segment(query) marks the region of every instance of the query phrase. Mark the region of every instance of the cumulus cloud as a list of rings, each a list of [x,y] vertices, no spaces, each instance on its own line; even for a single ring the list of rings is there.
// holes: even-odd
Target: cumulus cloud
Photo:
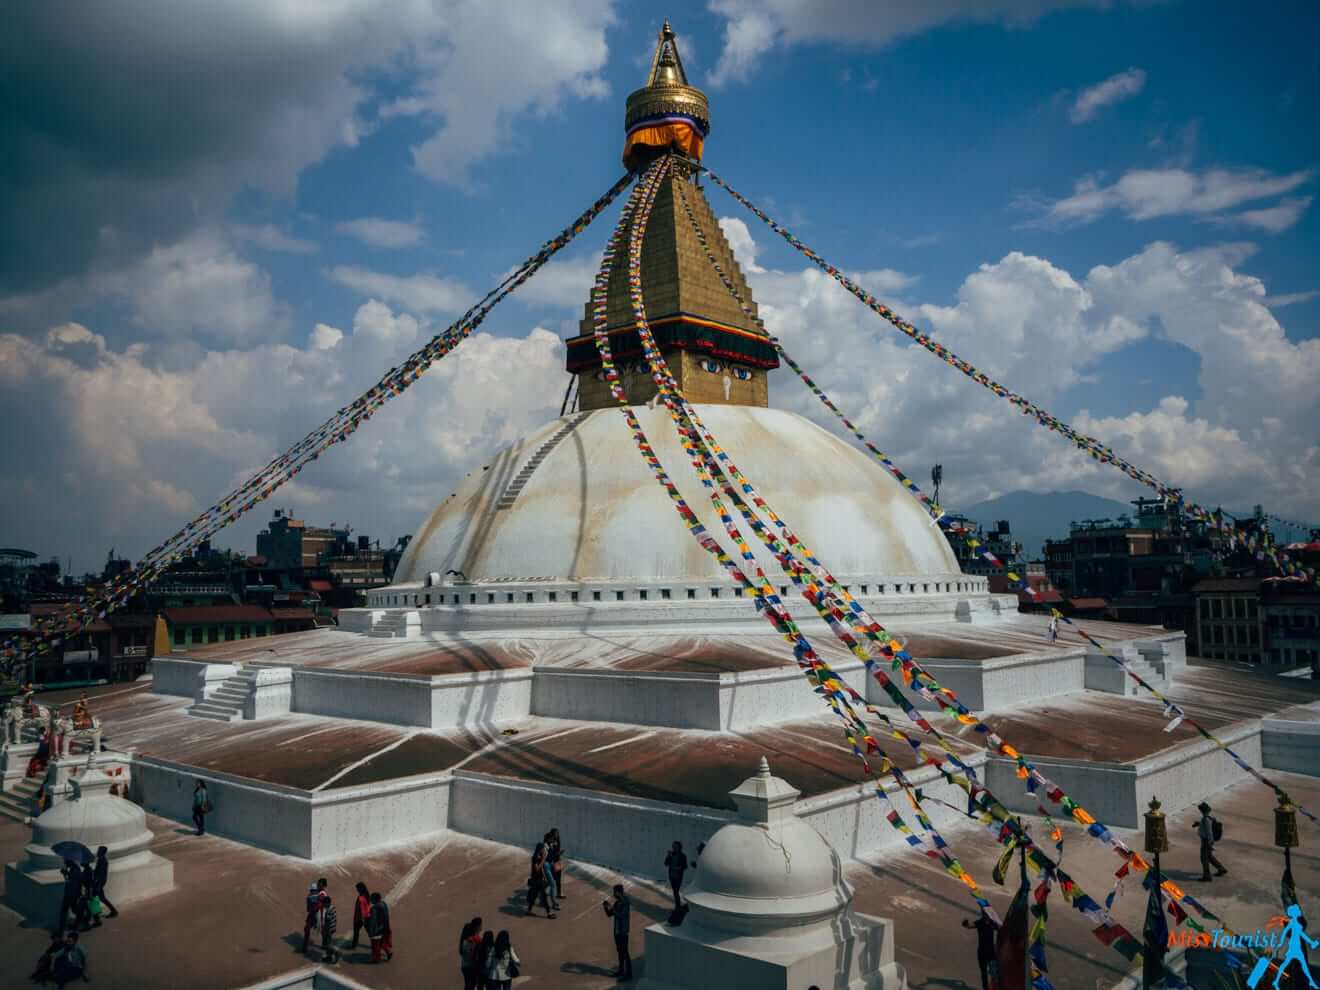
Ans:
[[[536,276],[518,289],[516,298],[524,302],[580,310],[586,303],[601,262],[601,254],[594,254],[563,258],[557,257],[545,264]],[[512,274],[511,268],[502,277]]]
[[[1137,95],[1144,89],[1147,77],[1146,73],[1143,69],[1132,67],[1083,90],[1077,97],[1070,110],[1070,118],[1074,124],[1080,124],[1090,121],[1101,110]]]
[[[365,217],[337,223],[336,230],[359,240],[369,246],[387,248],[399,248],[419,245],[425,238],[425,233],[419,223],[400,221],[374,217]]]
[[[836,0],[710,0],[709,9],[725,19],[723,48],[709,81],[716,86],[749,78],[774,48],[815,41],[877,47],[948,24],[965,21],[999,23],[1012,27],[1026,27],[1054,9],[1085,6],[1105,6],[1105,0],[987,0],[927,0],[923,3],[887,4]]]
[[[913,284],[880,292],[882,298],[987,373],[1111,444],[1119,452],[1205,504],[1247,505],[1259,500],[1314,516],[1320,509],[1314,486],[1320,452],[1309,424],[1320,419],[1320,396],[1312,385],[1320,371],[1320,340],[1292,341],[1271,313],[1262,282],[1237,270],[1253,250],[1241,243],[1189,251],[1158,241],[1128,258],[1075,275],[1044,258],[1014,252],[969,274],[950,302],[912,300]],[[954,506],[1020,488],[1044,490],[1080,487],[1122,500],[1143,492],[1120,473],[1079,456],[1071,445],[1016,413],[1012,407],[898,334],[814,267],[796,271],[768,270],[748,276],[768,327],[834,400],[881,447],[912,474],[937,461],[957,465],[949,499]],[[1158,377],[1146,403],[1125,417],[1097,416],[1077,407],[1073,386],[1093,381],[1103,359],[1152,337],[1182,345],[1200,358],[1199,398],[1162,390]],[[770,399],[837,430],[839,424],[789,372],[775,374]]]
[[[403,276],[373,271],[350,265],[339,265],[325,273],[333,281],[346,286],[363,295],[373,295],[399,303],[419,313],[458,313],[464,311],[475,297],[464,284],[456,280],[430,274],[418,274]]]
[[[723,217],[718,220],[721,229],[729,245],[740,265],[745,273],[760,273],[764,271],[756,262],[758,247],[746,224],[742,219],[733,217]]]
[[[373,300],[358,309],[351,335],[323,323],[315,326],[304,349],[276,343],[213,351],[185,370],[156,368],[141,345],[116,349],[83,324],[62,324],[37,337],[0,333],[0,444],[21,455],[22,469],[8,472],[0,482],[8,538],[40,550],[77,548],[95,558],[75,560],[75,567],[97,566],[108,545],[138,556],[318,423],[375,381],[381,369],[402,359],[428,330],[415,319]],[[319,461],[279,494],[277,502],[325,521],[343,518],[388,542],[414,525],[480,459],[557,414],[564,383],[562,343],[554,333],[535,327],[518,338],[476,333],[404,395],[379,412],[348,444]],[[219,538],[218,544],[251,548],[255,532],[269,517],[260,511]]]
[[[1046,204],[1043,213],[1032,225],[1067,227],[1090,223],[1115,210],[1137,221],[1180,215],[1222,223],[1237,223],[1276,233],[1293,225],[1310,204],[1310,197],[1284,200],[1272,207],[1236,213],[1230,212],[1245,204],[1289,193],[1310,182],[1316,173],[1305,169],[1279,176],[1259,168],[1241,169],[1213,168],[1200,173],[1181,168],[1128,170],[1116,182],[1105,186],[1096,175],[1078,179],[1071,196]]]
[[[381,112],[416,116],[424,136],[414,152],[418,169],[432,178],[463,184],[471,166],[509,146],[520,115],[548,115],[564,100],[604,96],[605,33],[612,20],[610,0],[551,0],[523,6],[512,16],[504,5],[468,0],[405,3],[347,0],[311,4],[282,0],[240,0],[222,6],[139,0],[128,10],[94,3],[73,19],[50,4],[15,4],[0,35],[0,89],[13,94],[40,94],[40,114],[31,98],[0,102],[0,132],[6,136],[6,153],[0,157],[0,187],[23,193],[0,197],[0,296],[29,295],[93,268],[126,268],[156,244],[177,242],[200,225],[219,225],[236,193],[250,188],[278,198],[292,195],[301,172],[337,147],[354,146],[378,124],[381,82],[410,93]],[[270,230],[249,231],[273,250],[289,250]]]

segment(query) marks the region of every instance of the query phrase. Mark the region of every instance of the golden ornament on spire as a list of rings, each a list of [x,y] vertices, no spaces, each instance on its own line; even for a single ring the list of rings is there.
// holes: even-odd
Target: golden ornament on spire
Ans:
[[[688,83],[672,28],[667,19],[659,34],[646,84],[627,98],[625,125],[627,135],[623,159],[626,168],[637,172],[660,154],[672,148],[695,160],[701,160],[703,140],[710,131],[709,105],[705,93]]]

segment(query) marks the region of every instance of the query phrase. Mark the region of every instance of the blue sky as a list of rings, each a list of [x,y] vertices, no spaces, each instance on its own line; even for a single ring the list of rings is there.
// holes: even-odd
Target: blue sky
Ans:
[[[1007,2],[906,5],[724,0],[651,7],[594,2],[519,4],[232,3],[223,16],[142,0],[75,26],[39,10],[7,15],[0,84],[12,97],[0,122],[17,146],[0,170],[0,422],[19,465],[1,485],[0,541],[93,565],[112,544],[137,556],[435,332],[601,192],[619,175],[624,97],[641,82],[662,15],[673,20],[690,77],[712,98],[706,162],[818,250],[971,359],[1203,501],[1243,506],[1260,500],[1288,517],[1319,518],[1316,373],[1320,373],[1320,221],[1311,202],[1320,180],[1314,4]],[[942,459],[947,486],[968,502],[1016,488],[1079,488],[1124,499],[1138,494],[933,360],[807,271],[803,260],[717,189],[708,194],[742,259],[768,320],[847,410],[918,476]],[[480,459],[556,413],[565,381],[557,342],[580,317],[604,222],[494,317],[452,363],[290,491],[285,503],[316,521],[347,520],[386,541],[405,532]],[[774,402],[819,417],[796,383],[778,375]],[[260,516],[220,542],[250,548]]]

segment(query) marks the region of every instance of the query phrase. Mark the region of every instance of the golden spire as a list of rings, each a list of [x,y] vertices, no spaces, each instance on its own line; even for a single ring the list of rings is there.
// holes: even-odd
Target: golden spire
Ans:
[[[674,144],[690,157],[700,159],[703,139],[710,131],[709,103],[704,92],[688,83],[673,29],[667,19],[658,35],[656,47],[645,85],[627,98],[625,126],[628,136],[624,159],[629,168],[638,168],[664,148]]]

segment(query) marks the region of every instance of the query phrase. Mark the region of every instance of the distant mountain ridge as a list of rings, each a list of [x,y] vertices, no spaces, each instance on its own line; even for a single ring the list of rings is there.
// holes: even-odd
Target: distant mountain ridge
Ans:
[[[1068,537],[1071,522],[1089,519],[1115,518],[1124,514],[1135,517],[1135,508],[1129,504],[1079,491],[1041,493],[1019,490],[972,505],[950,509],[975,521],[990,531],[997,520],[1008,519],[1015,539],[1023,544],[1026,557],[1031,560],[1040,557],[1045,539],[1064,539]]]

